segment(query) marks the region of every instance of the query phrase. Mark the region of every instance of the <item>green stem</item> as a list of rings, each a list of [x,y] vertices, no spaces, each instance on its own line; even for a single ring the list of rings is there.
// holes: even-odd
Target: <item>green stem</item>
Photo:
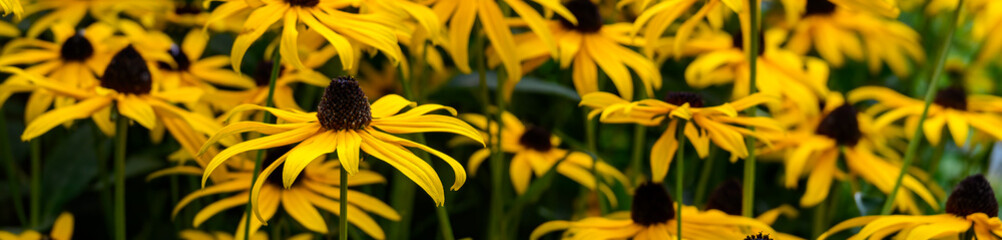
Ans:
[[[30,158],[31,162],[30,165],[31,169],[30,186],[30,195],[29,226],[36,229],[39,225],[40,211],[41,206],[40,203],[41,181],[41,138],[35,138],[30,141]]]
[[[683,193],[683,179],[685,170],[684,169],[684,154],[686,139],[684,135],[684,130],[685,120],[678,120],[676,138],[678,142],[678,146],[675,159],[676,164],[675,169],[676,167],[676,205],[677,205],[675,213],[676,217],[677,235],[677,239],[683,239],[682,234],[682,219]]]
[[[634,134],[631,159],[629,168],[630,172],[629,180],[631,181],[631,184],[635,184],[637,180],[643,176],[643,169],[642,165],[644,154],[646,131],[646,127],[637,123],[634,127]]]
[[[753,94],[756,90],[757,66],[757,59],[759,50],[759,24],[760,16],[758,0],[749,0],[747,3],[750,15],[749,24],[749,33],[745,37],[745,41],[744,49],[748,49],[747,53],[749,64],[749,86],[750,90],[749,94]],[[754,137],[746,137],[746,139],[749,157],[745,159],[744,170],[742,205],[742,215],[746,217],[753,217],[755,188],[756,160],[755,146],[756,142]],[[754,108],[748,108],[745,113],[750,117],[755,117],[756,113]],[[756,131],[752,126],[750,131]]]
[[[495,90],[495,103],[498,110],[495,115],[495,122],[498,126],[492,143],[494,144],[494,153],[491,160],[492,190],[492,201],[490,212],[491,222],[496,222],[497,228],[493,228],[495,234],[490,235],[494,238],[507,239],[502,229],[506,226],[501,226],[504,222],[500,221],[503,216],[503,209],[505,202],[503,187],[504,185],[504,154],[502,146],[502,131],[504,124],[502,117],[505,110],[505,102],[503,90],[506,77],[503,68],[497,69],[497,84]]]
[[[270,76],[268,93],[266,98],[265,107],[274,107],[273,97],[274,95],[276,80],[281,72],[281,60],[280,53],[277,51],[272,54],[272,67]],[[245,208],[244,239],[249,239],[252,233],[250,231],[250,226],[251,218],[254,218],[252,211],[253,207],[251,201],[253,196],[249,195]],[[263,159],[267,151],[266,149],[260,149],[255,159],[255,163],[250,182],[251,186],[256,182],[260,171]],[[264,110],[263,123],[274,123],[275,121],[274,117],[268,112]]]
[[[897,177],[895,183],[884,204],[881,211],[881,215],[889,215],[893,209],[893,204],[903,179],[916,156],[919,144],[923,136],[922,126],[927,117],[929,108],[937,90],[937,81],[942,73],[956,27],[960,19],[960,12],[962,11],[964,0],[959,0],[957,9],[953,13],[951,20],[948,25],[946,33],[940,45],[940,50],[936,52],[935,61],[936,65],[933,69],[933,72],[928,80],[928,84],[924,99],[924,107],[918,123],[914,130],[906,151],[903,164]]]
[[[114,203],[115,234],[114,235],[116,240],[126,240],[125,201],[125,164],[128,122],[128,118],[122,115],[118,114],[116,120],[116,129],[114,141],[114,168],[115,174]]]
[[[21,224],[28,223],[22,204],[20,182],[17,176],[17,169],[8,140],[6,120],[4,116],[1,107],[0,110],[0,158],[3,158],[7,174],[9,187],[15,210],[14,210]]]
[[[813,222],[812,235],[815,239],[828,229],[825,226],[824,222],[826,218],[826,212],[827,214],[826,207],[829,205],[824,202],[822,202],[815,207],[815,212]]]
[[[347,219],[348,215],[347,207],[348,203],[347,191],[347,181],[348,174],[345,168],[340,168],[340,199],[339,197],[340,212],[341,216],[339,218],[339,240],[348,240],[348,223]]]
[[[716,153],[716,148],[711,146],[710,152],[707,158],[703,160],[702,168],[697,185],[696,186],[696,191],[693,204],[699,204],[704,202],[708,182],[713,170],[715,151]]]
[[[436,213],[439,220],[441,233],[444,240],[454,240],[455,238],[453,234],[452,228],[450,220],[446,206],[441,206],[436,208]]]

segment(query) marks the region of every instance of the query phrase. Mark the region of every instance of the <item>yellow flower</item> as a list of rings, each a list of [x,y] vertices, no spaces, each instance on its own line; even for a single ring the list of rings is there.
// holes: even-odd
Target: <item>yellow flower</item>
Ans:
[[[560,141],[559,137],[552,135],[544,128],[537,126],[526,126],[511,113],[505,112],[503,118],[504,127],[500,132],[502,140],[501,147],[504,152],[514,154],[510,164],[510,179],[517,194],[524,194],[530,183],[532,176],[540,177],[548,172],[558,162],[555,171],[590,189],[595,190],[596,177],[592,172],[594,159],[589,154],[558,148]],[[492,136],[497,133],[497,123],[492,121],[488,123],[488,119],[482,115],[476,114],[462,114],[460,117],[483,131],[484,136]],[[610,178],[615,180],[628,187],[630,183],[626,176],[612,166],[602,161],[597,161],[596,173],[608,182]],[[473,153],[467,165],[470,175],[476,174],[478,168],[491,153],[489,149],[482,149]],[[616,201],[615,195],[607,184],[601,184],[598,189],[603,192],[615,206]],[[492,127],[489,134],[486,130],[488,125]]]
[[[395,33],[391,27],[394,23],[376,14],[359,14],[342,11],[337,9],[351,7],[350,1],[322,0],[227,0],[225,3],[215,8],[206,24],[208,25],[238,13],[246,11],[252,11],[244,23],[242,31],[234,41],[231,52],[232,66],[240,67],[247,49],[273,25],[280,22],[282,31],[279,47],[283,62],[287,62],[299,69],[307,68],[300,59],[298,41],[301,30],[314,31],[322,35],[336,50],[339,56],[344,70],[348,70],[351,66],[355,66],[355,44],[369,45],[384,53],[395,62],[403,57]],[[301,21],[309,29],[303,29],[298,26]]]
[[[278,160],[286,163],[282,175],[284,187],[290,187],[303,169],[316,157],[336,151],[342,164],[347,172],[353,175],[358,172],[360,150],[391,165],[416,183],[430,195],[437,205],[444,205],[444,193],[440,178],[427,162],[419,158],[405,147],[414,147],[433,154],[448,163],[456,175],[452,190],[456,190],[465,183],[466,173],[462,166],[451,157],[427,146],[391,135],[428,132],[447,132],[462,135],[484,144],[478,132],[467,124],[453,117],[438,115],[425,115],[430,112],[444,109],[455,115],[455,109],[441,105],[429,104],[418,106],[398,95],[386,95],[370,105],[355,79],[348,77],[339,77],[332,80],[325,90],[318,106],[318,111],[309,113],[248,105],[240,105],[231,112],[240,112],[250,110],[266,110],[285,122],[280,124],[265,124],[257,122],[237,122],[225,127],[208,140],[203,149],[215,143],[218,138],[244,132],[255,131],[272,135],[235,144],[216,155],[207,167],[204,176],[208,176],[219,166],[232,156],[248,151],[297,144],[290,152],[288,158]],[[406,106],[415,106],[411,110],[397,114]],[[206,178],[202,177],[204,186]]]
[[[482,29],[493,48],[496,49],[507,73],[508,83],[515,84],[520,80],[522,72],[515,40],[505,18],[496,0],[436,0],[433,9],[441,21],[449,21],[448,45],[447,49],[452,56],[457,67],[461,72],[470,73],[471,69],[469,65],[469,41],[475,20],[479,19]],[[531,6],[523,0],[503,0],[540,38],[551,55],[555,57],[558,52],[556,42],[549,26],[543,17]],[[574,15],[557,1],[549,0],[532,0],[540,5],[547,11],[551,11],[563,17],[573,24],[577,24],[577,20]]]
[[[735,179],[725,180],[725,181],[717,186],[709,196],[704,208],[706,212],[717,211],[733,216],[742,216],[742,203],[743,195],[741,182]],[[767,225],[771,225],[782,215],[794,219],[800,214],[797,210],[791,206],[784,204],[779,207],[769,210],[758,215],[755,220]],[[777,240],[800,240],[801,238],[788,234],[777,232],[772,234]],[[761,229],[751,229],[751,232],[759,232],[764,231]]]
[[[243,19],[246,19],[249,12],[245,12],[241,14],[235,14],[220,21],[217,21],[211,24],[206,24],[210,16],[209,12],[203,10],[199,2],[209,2],[209,0],[186,2],[172,2],[173,7],[173,11],[167,11],[164,20],[170,24],[174,24],[188,28],[192,28],[205,27],[217,32],[231,32],[238,33],[242,28]]]
[[[1002,234],[1002,222],[998,217],[998,203],[995,197],[994,192],[988,181],[982,175],[970,176],[961,181],[953,191],[946,203],[945,214],[922,216],[891,215],[887,216],[866,216],[850,219],[836,225],[820,236],[819,240],[825,239],[832,234],[857,226],[864,227],[850,239],[883,239],[897,232],[897,238],[918,239],[956,239],[960,235],[970,231],[974,233],[971,239],[998,239]]]
[[[17,235],[9,232],[0,231],[0,240],[42,240],[46,239],[61,240],[70,240],[72,239],[74,224],[74,218],[72,214],[67,212],[62,212],[57,218],[53,224],[50,234],[46,235],[41,234],[33,230],[26,230]]]
[[[1002,31],[997,30],[1002,24],[1002,2],[996,1],[988,1],[981,5],[976,5],[977,0],[971,3],[967,3],[969,11],[974,12],[971,27],[971,35],[972,39],[980,43],[979,50],[972,65],[980,67],[989,65],[994,66],[999,66],[998,56],[1002,53]]]
[[[308,230],[320,233],[328,233],[327,225],[317,209],[318,208],[340,216],[339,200],[340,196],[340,165],[338,161],[314,161],[306,167],[293,185],[283,187],[280,175],[270,175],[275,170],[281,171],[282,163],[290,154],[286,149],[269,151],[262,164],[269,167],[263,170],[252,186],[251,182],[253,163],[244,165],[243,169],[238,169],[218,179],[214,185],[192,193],[180,200],[173,210],[172,217],[176,217],[180,210],[196,199],[211,195],[227,193],[236,193],[206,206],[196,214],[193,224],[196,228],[213,216],[225,210],[246,205],[250,199],[254,208],[254,216],[243,215],[236,230],[236,239],[243,239],[246,218],[251,216],[250,232],[255,232],[275,215],[280,204],[287,214]],[[399,220],[400,216],[394,209],[378,199],[361,192],[348,190],[348,221],[373,238],[382,239],[386,236],[382,229],[368,213],[372,213],[393,221]],[[348,186],[358,186],[379,183],[385,183],[385,179],[376,172],[360,169],[357,174],[349,179]],[[200,168],[187,166],[171,168],[152,173],[150,179],[168,174],[201,174]],[[186,170],[192,168],[196,171]]]
[[[949,129],[954,141],[958,147],[963,147],[967,141],[971,126],[978,133],[988,134],[995,139],[1002,139],[1002,129],[998,129],[1002,124],[1002,98],[991,95],[975,94],[969,96],[964,89],[957,87],[951,87],[939,90],[929,109],[928,116],[922,126],[924,134],[931,144],[936,145],[940,144],[943,130]],[[875,119],[874,128],[880,128],[885,127],[903,118],[905,119],[905,129],[915,129],[924,107],[924,101],[907,97],[891,89],[883,87],[870,86],[858,88],[849,93],[848,100],[853,103],[868,100],[877,100],[873,108],[881,110],[882,114]]]
[[[801,55],[807,54],[811,49],[816,50],[820,56],[834,67],[841,67],[846,63],[845,57],[857,61],[866,61],[871,72],[878,72],[885,62],[896,76],[903,78],[911,75],[912,69],[909,59],[916,64],[923,64],[925,58],[919,34],[904,23],[863,12],[853,11],[844,7],[840,3],[848,0],[807,0],[806,9],[801,20],[797,22],[789,22],[792,33],[786,45],[787,48]]]
[[[189,229],[187,230],[183,230],[177,234],[179,238],[185,240],[234,240],[233,234],[228,233],[219,231],[209,232],[202,231],[198,230]],[[267,240],[268,238],[267,233],[259,231],[251,235],[248,240]]]
[[[75,26],[81,22],[88,14],[101,22],[116,24],[123,19],[118,15],[122,13],[139,20],[146,26],[151,26],[156,19],[156,13],[166,12],[169,8],[172,1],[162,0],[36,0],[26,6],[26,15],[31,15],[42,12],[47,12],[32,23],[27,32],[27,37],[36,38],[47,29],[60,24]]]
[[[888,146],[889,139],[899,135],[890,135],[900,132],[900,128],[877,128],[870,116],[857,112],[853,106],[845,103],[840,95],[833,94],[825,101],[823,115],[809,120],[788,131],[785,136],[774,138],[774,148],[766,149],[761,154],[768,154],[772,151],[781,151],[786,169],[784,185],[789,188],[796,187],[802,174],[808,174],[806,190],[799,203],[803,207],[815,206],[828,196],[832,180],[858,176],[877,187],[881,191],[888,193],[892,189],[897,175],[900,171],[900,155]],[[895,205],[898,209],[917,214],[922,211],[914,201],[913,192],[932,207],[937,208],[936,200],[923,183],[910,174],[903,179],[903,187],[896,198]],[[850,173],[844,172],[838,168],[837,160],[841,154]]]
[[[530,239],[535,240],[550,232],[567,229],[561,239],[625,239],[648,240],[673,239],[678,235],[675,204],[662,185],[648,182],[640,185],[635,192],[631,212],[622,212],[614,213],[607,217],[591,217],[576,221],[566,221],[560,220],[547,222],[539,226],[532,232]],[[690,239],[725,240],[742,239],[751,232],[742,232],[740,228],[748,228],[760,230],[769,233],[774,232],[771,227],[753,219],[737,216],[731,216],[719,211],[701,211],[695,207],[683,206],[681,210],[682,217],[682,236]]]
[[[705,107],[701,96],[695,93],[671,92],[665,97],[666,101],[648,99],[630,102],[608,93],[596,92],[584,96],[580,105],[587,106],[593,109],[589,114],[589,118],[600,116],[600,121],[606,123],[635,123],[650,126],[660,125],[668,118],[668,128],[653,145],[651,152],[652,181],[661,182],[667,173],[678,146],[678,142],[675,138],[679,120],[685,120],[684,134],[695,149],[700,158],[708,157],[710,140],[717,146],[731,153],[731,161],[735,161],[739,158],[745,158],[749,155],[744,139],[745,135],[762,139],[762,132],[775,131],[781,131],[779,124],[768,117],[740,117],[737,112],[775,100],[761,93],[757,93],[719,106]],[[755,127],[759,133],[753,132],[746,127]]]
[[[519,53],[518,61],[523,63],[521,72],[511,72],[507,74],[520,76],[543,64],[548,59],[558,60],[562,69],[573,66],[573,81],[578,94],[583,95],[598,91],[598,68],[607,74],[621,96],[626,99],[632,99],[634,93],[633,78],[628,69],[632,69],[639,77],[648,96],[652,96],[655,89],[660,89],[662,80],[659,70],[653,62],[623,45],[642,45],[642,41],[629,36],[630,25],[626,23],[619,23],[604,25],[597,6],[588,0],[572,0],[564,6],[578,19],[577,25],[565,19],[549,21],[546,23],[551,32],[544,33],[555,39],[558,54],[554,55],[547,48],[548,40],[537,32],[522,33],[514,36],[517,47],[513,50]],[[503,54],[498,51],[510,51],[496,46],[489,53],[489,65],[493,67],[503,60]],[[507,82],[505,88],[506,94],[511,92],[517,82]]]
[[[616,6],[631,4],[644,11],[634,21],[631,33],[635,34],[643,30],[644,39],[646,43],[643,49],[645,54],[652,57],[657,43],[672,24],[682,15],[697,7],[698,1],[703,3],[697,12],[687,18],[675,31],[675,40],[671,47],[673,52],[681,52],[683,48],[683,43],[687,42],[694,29],[706,19],[709,24],[718,29],[724,25],[725,18],[732,12],[740,13],[741,33],[748,33],[747,14],[742,10],[746,1],[734,0],[682,0],[678,1],[620,0]]]
[[[172,89],[180,87],[197,87],[207,91],[212,91],[216,89],[214,85],[244,89],[256,87],[252,80],[227,68],[230,63],[227,56],[221,55],[202,57],[209,39],[208,34],[199,30],[190,30],[179,45],[173,44],[167,52],[172,58],[173,62],[158,62],[158,68],[162,70],[164,79],[160,84],[166,89]]]
[[[16,19],[20,19],[24,13],[24,9],[20,1],[21,0],[0,0],[0,8],[3,12],[3,15],[6,16],[12,13],[14,14]]]

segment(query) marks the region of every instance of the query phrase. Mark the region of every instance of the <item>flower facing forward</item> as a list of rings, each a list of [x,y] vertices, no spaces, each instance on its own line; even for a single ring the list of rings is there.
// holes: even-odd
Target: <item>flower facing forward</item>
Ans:
[[[1002,234],[1002,222],[998,217],[999,208],[994,192],[990,184],[982,175],[978,174],[966,178],[959,183],[948,198],[944,214],[924,216],[891,215],[883,216],[866,216],[850,219],[836,225],[820,236],[818,240],[823,240],[835,233],[858,226],[863,226],[861,230],[849,239],[883,239],[890,235],[897,233],[898,238],[902,238],[922,240],[927,239],[954,239],[971,230],[974,234],[971,239],[998,239]]]
[[[414,147],[433,154],[447,162],[455,173],[455,181],[450,189],[458,190],[466,180],[465,169],[450,156],[424,145],[391,135],[430,132],[449,132],[469,137],[483,144],[480,134],[468,124],[454,117],[430,114],[430,112],[444,109],[456,115],[455,109],[441,105],[429,104],[418,106],[398,95],[388,95],[370,104],[353,77],[339,77],[332,80],[325,90],[318,106],[318,111],[309,113],[271,108],[254,105],[240,105],[230,113],[252,110],[266,110],[285,123],[277,124],[266,124],[258,122],[237,122],[225,127],[208,140],[203,150],[215,143],[217,139],[238,133],[254,131],[273,135],[250,140],[233,145],[214,156],[206,169],[202,182],[203,187],[208,176],[225,161],[242,152],[296,144],[285,160],[282,175],[283,185],[287,188],[293,184],[296,178],[309,163],[319,156],[337,151],[339,159],[347,172],[352,175],[358,172],[360,150],[393,166],[427,192],[438,206],[444,204],[444,193],[441,180],[432,167],[405,147]],[[406,112],[397,114],[407,106],[415,106]]]
[[[680,92],[672,92],[667,94],[664,101],[653,99],[647,99],[631,102],[622,99],[610,93],[596,92],[584,96],[580,105],[587,106],[593,109],[589,114],[590,118],[600,115],[600,121],[606,123],[635,123],[654,127],[668,120],[668,128],[653,145],[651,152],[651,161],[652,178],[654,182],[661,182],[667,173],[678,147],[678,141],[675,137],[679,121],[685,121],[684,134],[695,149],[700,159],[708,156],[711,141],[717,146],[731,153],[731,161],[747,157],[749,153],[744,140],[745,136],[761,138],[761,132],[780,132],[781,129],[776,121],[766,117],[751,117],[739,116],[737,112],[762,104],[776,100],[759,93],[714,107],[705,107],[702,97],[696,93]],[[751,132],[747,127],[755,127],[760,133]]]
[[[548,233],[567,229],[561,239],[619,239],[654,240],[673,239],[678,235],[675,215],[677,210],[672,199],[661,184],[646,182],[637,187],[630,212],[613,213],[608,217],[591,217],[575,221],[566,221],[560,220],[547,222],[537,227],[532,233],[530,239],[538,239]],[[753,219],[737,216],[731,216],[719,211],[704,212],[690,206],[682,206],[682,235],[692,239],[723,240],[742,239],[752,232],[742,233],[741,228],[760,229],[768,233],[773,232],[772,228]]]
[[[12,233],[4,231],[0,231],[0,240],[71,240],[72,238],[74,226],[74,220],[73,215],[67,212],[63,212],[56,219],[49,234],[45,235],[33,230],[26,230],[16,235]]]
[[[978,133],[990,135],[994,139],[1002,139],[1002,114],[1002,98],[993,95],[979,94],[968,95],[964,89],[959,87],[950,87],[939,90],[929,108],[928,115],[922,126],[924,134],[930,143],[934,145],[940,145],[943,129],[949,129],[954,141],[958,147],[963,147],[968,139],[971,126]],[[910,98],[886,87],[859,87],[848,94],[849,102],[857,102],[869,100],[877,100],[872,108],[885,109],[883,113],[875,119],[874,127],[879,128],[885,127],[901,119],[905,119],[905,129],[915,129],[924,108],[924,101]]]
[[[599,68],[606,74],[624,99],[633,99],[634,90],[633,77],[628,69],[632,69],[639,78],[647,95],[652,97],[655,89],[660,89],[662,82],[660,72],[653,62],[623,45],[639,45],[640,40],[629,36],[629,23],[617,23],[604,25],[597,6],[589,0],[572,0],[564,5],[578,19],[576,24],[564,18],[547,22],[553,38],[558,42],[556,46],[559,54],[553,55],[546,49],[547,39],[535,32],[527,32],[513,36],[517,45],[516,51],[519,55],[519,61],[523,63],[521,72],[508,74],[521,75],[531,71],[551,58],[560,63],[561,68],[571,67],[574,86],[580,96],[599,91],[598,74]],[[493,48],[489,53],[489,64],[493,66],[498,64],[501,60],[499,51],[506,51],[501,48]],[[508,82],[505,90],[510,92],[517,82]]]
[[[510,179],[517,194],[524,194],[530,183],[532,176],[540,177],[545,174],[555,165],[557,172],[594,191],[596,180],[592,171],[593,163],[597,163],[595,169],[599,175],[605,179],[613,178],[625,186],[629,186],[629,182],[626,177],[614,167],[602,161],[597,161],[587,154],[558,148],[561,140],[544,128],[537,126],[526,126],[511,113],[505,112],[502,118],[504,126],[500,133],[502,141],[501,148],[505,152],[514,154],[510,164]],[[483,136],[494,136],[497,132],[497,123],[492,121],[488,123],[488,119],[482,115],[476,114],[462,114],[460,117],[483,131]],[[478,168],[490,154],[490,149],[482,149],[473,153],[467,166],[470,174],[476,174]],[[599,190],[606,194],[611,201],[615,202],[615,195],[606,183],[599,186]],[[485,132],[489,124],[492,128],[490,133]]]

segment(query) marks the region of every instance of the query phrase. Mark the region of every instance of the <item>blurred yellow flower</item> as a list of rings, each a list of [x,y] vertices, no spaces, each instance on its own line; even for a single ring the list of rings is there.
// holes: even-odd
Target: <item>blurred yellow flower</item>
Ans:
[[[45,235],[33,230],[26,230],[17,235],[4,231],[0,231],[0,240],[45,240],[49,239],[56,240],[71,240],[73,235],[74,225],[74,218],[72,214],[67,212],[62,212],[57,218],[53,224],[49,234]]]

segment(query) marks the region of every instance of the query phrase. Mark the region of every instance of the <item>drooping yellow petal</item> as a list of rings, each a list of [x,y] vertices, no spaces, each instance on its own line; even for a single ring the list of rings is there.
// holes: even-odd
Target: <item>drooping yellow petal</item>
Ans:
[[[72,238],[74,226],[74,218],[72,214],[67,212],[62,212],[57,218],[53,224],[53,226],[49,236],[53,239],[58,240],[68,240]]]
[[[439,205],[444,204],[444,194],[439,180],[437,187],[434,179],[439,178],[433,170],[429,173],[426,169],[431,167],[425,162],[408,151],[396,146],[382,142],[367,133],[359,133],[362,139],[361,150],[389,164],[413,181],[420,187]]]
[[[279,46],[279,50],[285,62],[289,62],[297,69],[306,69],[299,56],[298,45],[298,38],[299,34],[297,28],[297,14],[293,14],[289,13],[284,15],[283,27]]]
[[[400,216],[395,209],[383,202],[377,198],[368,195],[364,193],[352,190],[348,190],[347,194],[349,203],[358,207],[361,209],[371,212],[390,220],[396,221],[400,219]],[[301,183],[308,188],[325,196],[335,199],[340,200],[340,188],[330,186],[322,184],[318,184],[311,181],[304,181]]]
[[[223,211],[229,209],[239,206],[245,206],[248,200],[249,193],[244,192],[239,194],[228,197],[217,201],[204,207],[198,212],[194,218],[193,222],[193,226],[197,227],[201,225],[202,223],[218,213]]]
[[[117,99],[117,106],[119,113],[137,122],[148,129],[153,129],[156,124],[157,120],[156,114],[154,112],[152,106],[136,95],[129,94],[121,96]]]
[[[948,110],[946,112],[947,125],[949,129],[952,134],[954,140],[958,147],[963,147],[968,137],[969,127],[965,116],[956,111]]]
[[[176,215],[185,206],[196,199],[201,197],[215,194],[245,190],[248,188],[246,179],[235,179],[225,182],[216,184],[191,193],[187,195],[179,201],[172,211],[172,220]]]
[[[329,153],[334,152],[336,146],[343,144],[342,139],[336,137],[338,134],[328,131],[321,131],[310,137],[305,139],[290,151],[282,172],[283,186],[289,189],[293,183],[302,172],[303,169],[319,157]]]
[[[653,182],[658,183],[662,182],[668,171],[675,154],[675,152],[678,148],[678,141],[675,139],[678,120],[672,120],[669,124],[667,129],[658,139],[654,144],[651,151],[651,166],[652,174],[651,178]]]
[[[304,13],[307,10],[297,9],[300,19],[308,26],[322,35],[336,50],[343,67],[343,70],[349,69],[355,62],[354,51],[349,41],[343,36],[335,32],[315,19],[316,13],[317,10],[313,9],[309,10],[311,14]]]
[[[353,175],[359,171],[359,154],[361,142],[362,140],[359,135],[355,130],[343,130],[337,132],[337,155],[343,167],[349,175]]]
[[[528,159],[526,159],[524,155],[516,155],[512,160],[510,164],[509,171],[510,178],[513,187],[518,195],[524,194],[528,187],[533,172]]]
[[[486,34],[492,45],[497,51],[505,67],[508,78],[508,84],[514,86],[521,77],[521,67],[517,53],[514,40],[510,30],[505,23],[504,16],[496,2],[492,0],[475,0],[477,4],[477,12],[483,27],[484,34]],[[507,96],[511,93],[506,91],[505,95]]]
[[[371,104],[372,118],[380,118],[392,116],[400,111],[404,108],[409,106],[412,107],[416,107],[417,106],[416,102],[412,102],[401,96],[396,94],[389,94],[380,98]]]
[[[248,151],[277,147],[299,142],[317,133],[321,126],[317,125],[309,126],[277,134],[246,141],[232,146],[222,151],[212,159],[206,167],[201,184],[204,188],[208,176],[225,161],[237,154]]]
[[[281,203],[286,212],[294,219],[303,226],[311,231],[322,233],[327,233],[328,231],[327,226],[323,218],[302,192],[302,190],[297,188],[291,188],[282,191],[281,196]]]
[[[357,227],[370,236],[376,239],[385,239],[385,234],[374,219],[360,209],[353,205],[349,204],[347,207],[347,213],[341,213],[340,211],[339,202],[327,199],[308,191],[303,191],[302,193],[313,205],[333,213],[336,215],[346,217],[351,224]]]
[[[242,33],[236,37],[232,46],[231,53],[231,65],[235,70],[240,71],[244,55],[249,47],[269,29],[271,25],[284,17],[286,11],[290,6],[286,4],[271,4],[258,8],[251,13],[244,24],[244,29]]]
[[[80,102],[73,106],[56,109],[40,116],[26,126],[24,131],[21,136],[22,141],[26,141],[35,138],[64,122],[89,117],[101,109],[108,107],[111,103],[112,99],[103,97],[94,97]]]

